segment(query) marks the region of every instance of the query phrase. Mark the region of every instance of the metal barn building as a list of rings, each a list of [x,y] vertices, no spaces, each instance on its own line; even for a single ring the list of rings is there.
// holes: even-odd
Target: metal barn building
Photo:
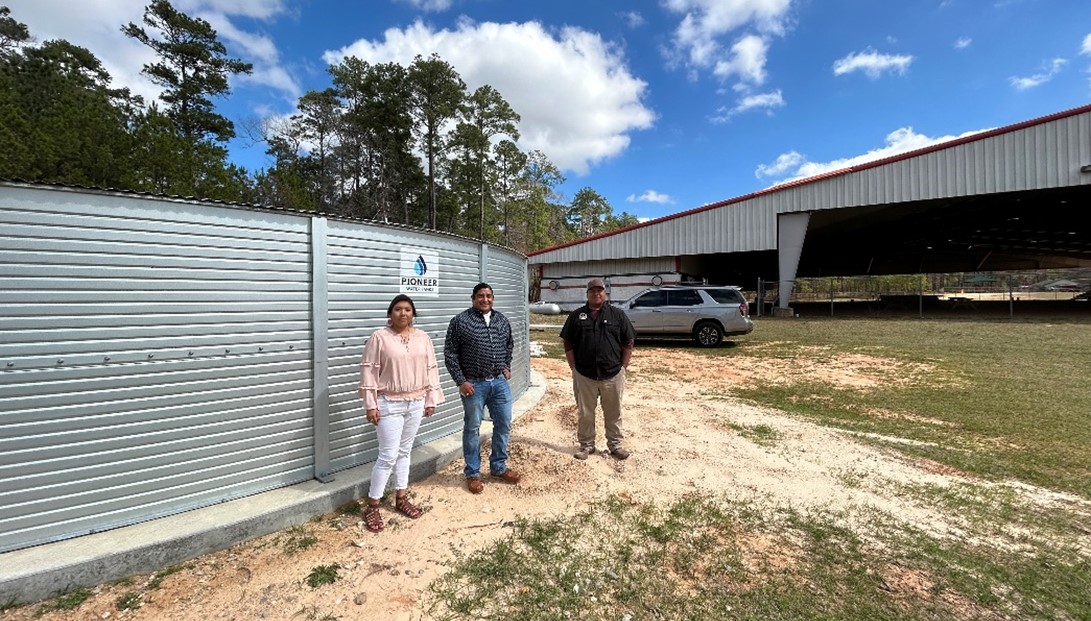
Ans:
[[[511,319],[516,343],[511,384],[516,397],[529,386],[526,259],[521,254],[459,237],[394,226],[127,193],[16,183],[0,185],[0,552],[91,533],[214,504],[311,479],[328,480],[331,473],[375,460],[377,450],[375,430],[367,424],[356,396],[362,347],[371,331],[385,325],[387,304],[402,291],[413,297],[420,315],[416,325],[429,333],[436,347],[447,401],[420,427],[419,444],[462,430],[462,407],[443,365],[442,345],[450,317],[470,306],[471,287],[483,280],[493,285],[497,308]]]
[[[780,282],[780,305],[785,308],[795,277],[1091,267],[1091,106],[1085,106],[873,162],[782,185],[622,229],[531,253],[528,260],[540,280],[540,299],[570,310],[584,301],[584,285],[590,276],[605,276],[613,300],[624,300],[645,287],[691,280],[752,288],[758,279]]]

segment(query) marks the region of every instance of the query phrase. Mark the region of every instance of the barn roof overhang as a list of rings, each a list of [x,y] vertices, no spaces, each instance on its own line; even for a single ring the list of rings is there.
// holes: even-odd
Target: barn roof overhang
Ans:
[[[667,231],[679,221],[715,210],[734,209],[753,204],[793,204],[792,193],[811,192],[831,182],[864,187],[882,170],[915,171],[919,179],[901,183],[909,190],[927,184],[938,152],[959,148],[980,151],[983,140],[996,147],[994,158],[1004,157],[1001,170],[988,169],[994,180],[1012,172],[1059,180],[1054,186],[1013,191],[967,192],[954,196],[915,200],[909,194],[862,205],[836,205],[810,210],[810,221],[798,270],[798,276],[840,275],[1091,267],[1091,158],[1088,147],[1091,104],[869,163],[778,186],[585,239],[529,253],[530,264],[592,259],[599,252],[572,252],[596,247],[607,248],[610,259],[623,259],[621,252],[641,249],[637,236],[650,240],[656,227]],[[665,255],[684,256],[700,253],[702,264],[716,272],[718,263],[734,263],[736,272],[775,277],[777,253],[772,245],[749,252],[693,251],[680,243],[686,236],[675,235],[680,242]],[[1037,127],[1056,122],[1067,123],[1068,135],[1056,126]],[[979,175],[982,171],[969,167],[954,174]],[[985,185],[972,179],[964,184],[971,188]],[[1067,173],[1071,162],[1079,162]],[[657,254],[665,254],[661,244]]]

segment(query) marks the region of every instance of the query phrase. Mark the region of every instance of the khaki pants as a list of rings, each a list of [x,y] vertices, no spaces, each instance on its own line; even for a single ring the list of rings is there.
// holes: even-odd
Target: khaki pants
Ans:
[[[624,389],[625,370],[623,368],[618,374],[608,380],[594,380],[573,370],[573,388],[578,410],[578,441],[581,447],[594,447],[596,435],[596,407],[601,400],[607,445],[610,450],[621,446],[623,438],[621,415],[621,405]]]

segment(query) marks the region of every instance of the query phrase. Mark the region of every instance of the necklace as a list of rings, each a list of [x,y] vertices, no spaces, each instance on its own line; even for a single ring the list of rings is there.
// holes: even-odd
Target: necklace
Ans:
[[[401,340],[404,345],[408,345],[410,341],[412,330],[410,327],[403,332],[400,333],[396,332],[395,333]]]

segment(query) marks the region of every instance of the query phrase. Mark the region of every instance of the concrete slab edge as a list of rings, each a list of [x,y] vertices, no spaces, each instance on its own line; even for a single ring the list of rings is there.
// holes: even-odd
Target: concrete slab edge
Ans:
[[[335,473],[333,481],[325,484],[313,480],[200,509],[99,533],[0,554],[0,606],[31,603],[57,596],[82,587],[91,587],[133,575],[153,572],[264,535],[305,523],[318,516],[328,513],[366,493],[372,467],[371,463]],[[456,433],[415,448],[412,455],[411,481],[421,480],[461,457],[461,435]],[[546,385],[544,377],[532,370],[528,387],[513,406],[513,418],[517,419],[533,408],[544,396]]]

